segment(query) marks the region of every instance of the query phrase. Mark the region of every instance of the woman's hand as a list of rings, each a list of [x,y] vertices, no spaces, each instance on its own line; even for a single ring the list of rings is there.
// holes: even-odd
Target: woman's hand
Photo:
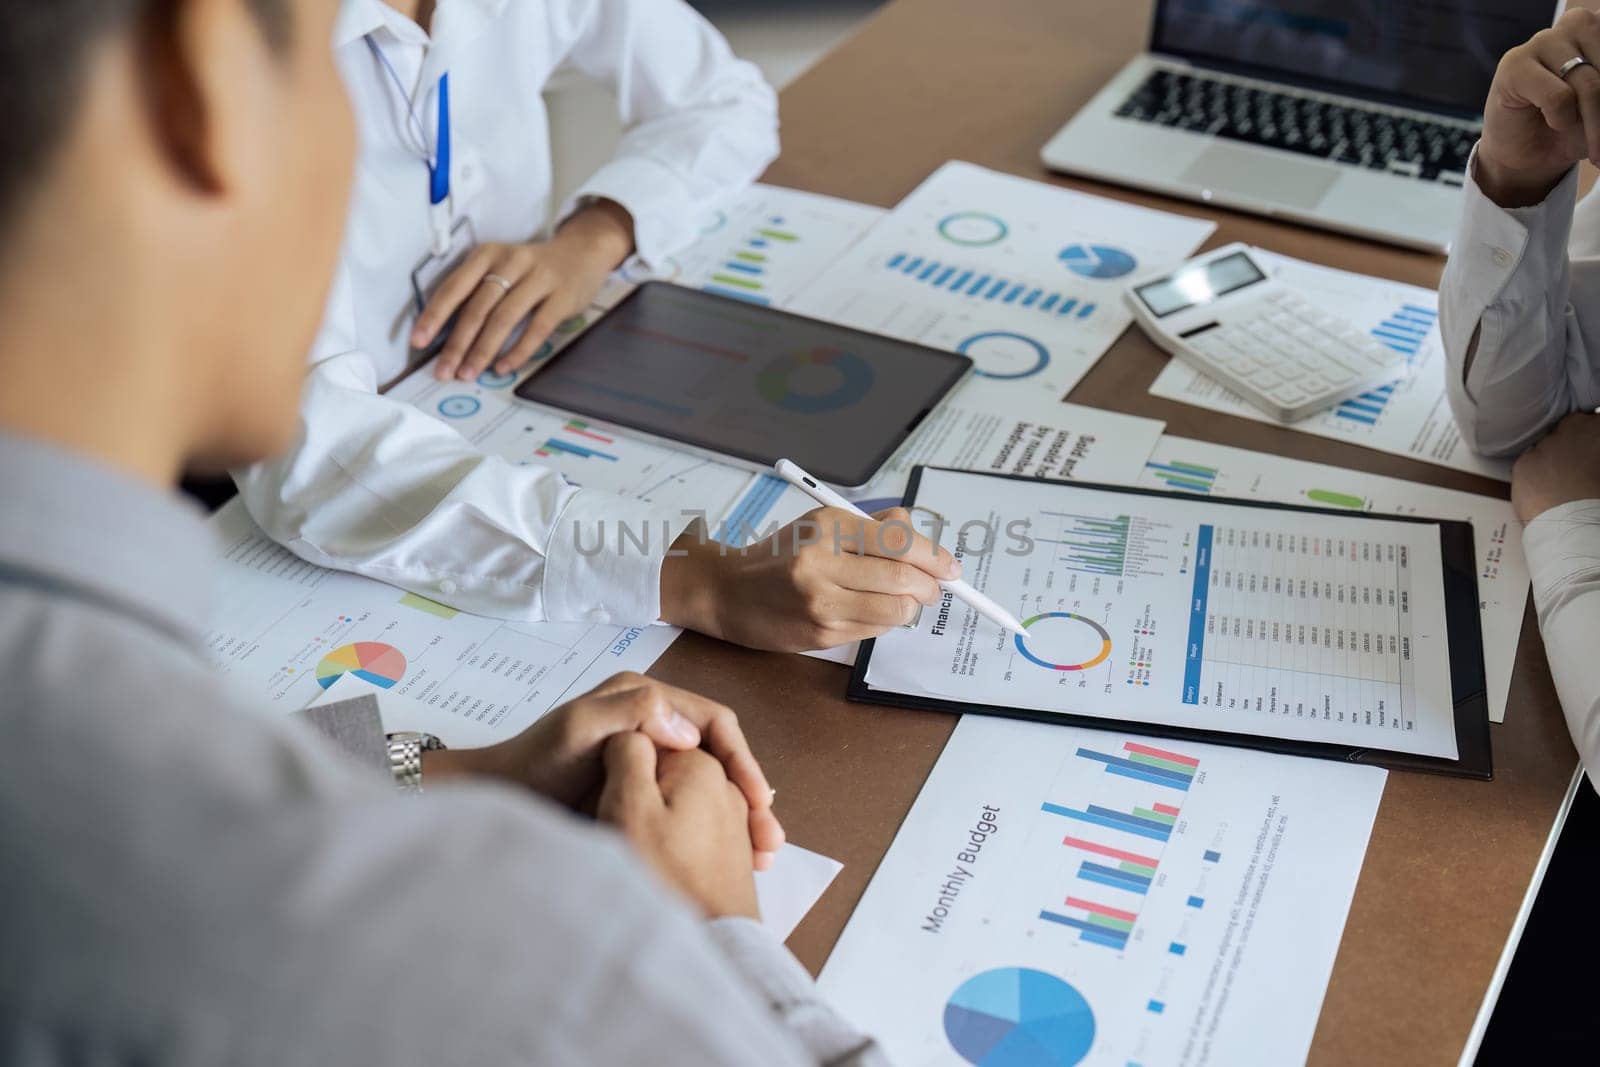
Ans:
[[[587,694],[555,709],[515,738],[487,748],[432,751],[424,754],[423,783],[454,775],[498,778],[524,786],[574,810],[594,798],[604,779],[603,752],[608,741],[619,734],[637,734],[662,751],[687,751],[703,747],[742,793],[749,810],[749,836],[758,869],[765,869],[785,839],[782,829],[771,810],[772,791],[731,710],[702,696],[629,672],[616,675]]]
[[[746,646],[783,651],[797,651],[831,647],[880,634],[914,619],[921,606],[935,604],[942,594],[938,581],[959,577],[960,569],[952,554],[913,530],[907,510],[891,509],[868,521],[838,509],[818,508],[761,542],[742,549],[728,549],[705,538],[703,527],[693,527],[678,539],[662,567],[662,619]]]
[[[481,244],[441,283],[418,318],[410,338],[413,348],[426,348],[455,315],[455,321],[434,365],[436,379],[473,380],[493,363],[496,373],[507,374],[525,365],[561,323],[587,308],[609,274],[633,252],[633,223],[628,211],[611,201],[596,201],[574,214],[549,241],[520,244]],[[507,341],[524,321],[527,327],[508,350]]]

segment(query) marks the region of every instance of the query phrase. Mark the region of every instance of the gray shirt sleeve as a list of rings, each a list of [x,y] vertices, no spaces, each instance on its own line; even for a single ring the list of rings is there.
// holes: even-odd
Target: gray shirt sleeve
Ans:
[[[872,1040],[848,1023],[820,997],[813,981],[788,951],[757,923],[746,919],[720,919],[709,924],[710,940],[738,977],[743,978],[774,1021],[795,1038],[812,1062],[840,1067],[873,1067],[886,1062]],[[379,701],[371,695],[302,710],[296,717],[357,763],[387,772],[388,763]]]
[[[1575,501],[1549,509],[1526,526],[1523,544],[1529,560],[1536,608],[1554,681],[1577,750],[1591,776],[1600,775],[1600,660],[1595,653],[1600,642],[1600,500]]]

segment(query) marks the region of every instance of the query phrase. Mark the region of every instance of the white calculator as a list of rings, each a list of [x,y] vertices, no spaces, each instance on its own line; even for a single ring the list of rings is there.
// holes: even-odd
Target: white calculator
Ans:
[[[1138,323],[1157,345],[1235,391],[1279,421],[1293,422],[1404,376],[1407,370],[1406,358],[1340,318],[1318,309],[1312,301],[1266,275],[1246,245],[1235,243],[1196,258],[1168,275],[1134,284],[1124,295]]]

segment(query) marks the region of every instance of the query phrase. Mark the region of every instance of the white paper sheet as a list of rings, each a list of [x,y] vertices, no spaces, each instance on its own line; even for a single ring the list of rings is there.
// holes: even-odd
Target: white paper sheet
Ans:
[[[1373,277],[1322,267],[1257,249],[1255,255],[1274,276],[1312,300],[1322,310],[1339,315],[1383,342],[1406,352],[1411,360],[1411,376],[1289,426],[1294,429],[1501,480],[1510,480],[1510,463],[1478,456],[1462,440],[1445,397],[1446,360],[1437,325],[1437,295],[1433,291]],[[1150,394],[1257,421],[1275,421],[1221,385],[1174,358],[1150,386]]]
[[[792,844],[785,844],[775,858],[774,866],[767,871],[755,873],[755,882],[762,925],[780,940],[786,940],[818,901],[844,865],[828,857]]]
[[[940,540],[962,559],[966,580],[1016,613],[1028,628],[1028,640],[1002,633],[956,599],[925,611],[916,630],[892,630],[875,644],[866,680],[878,690],[958,701],[1456,758],[1440,539],[1433,525],[1354,517],[1344,519],[1181,498],[1133,497],[1109,491],[926,470],[917,493],[917,506],[945,518]]]
[[[637,282],[654,279],[711,291],[757,303],[781,306],[833,262],[886,212],[882,208],[818,194],[757,183],[724,209],[711,209],[699,220],[701,235],[691,247],[672,257],[657,274],[632,263],[611,278],[597,302],[608,308],[624,298]]]
[[[1487,687],[1491,721],[1502,723],[1530,585],[1529,575],[1521,546],[1522,530],[1508,501],[1177,437],[1164,436],[1146,464],[1138,483],[1148,487],[1324,507],[1341,507],[1364,512],[1467,520],[1474,526]]]
[[[443,709],[392,691],[346,672],[311,702],[313,706],[335,703],[369,694],[377,697],[385,732],[413,730],[434,734],[451,749],[485,747],[510,738],[523,728],[504,721],[493,726],[457,716]],[[835,860],[793,844],[784,844],[770,870],[754,874],[762,925],[780,940],[786,940],[827,889],[844,865]]]
[[[889,1059],[906,1067],[1045,1064],[1102,1067],[1300,1063],[1308,1051],[1386,777],[1383,770],[968,715],[959,724],[820,976],[820,988],[838,1008],[885,1044]],[[1133,746],[1171,753],[1153,768]]]
[[[945,163],[814,282],[788,303],[793,311],[970,355],[996,395],[1039,389],[1057,400],[1068,392],[1132,321],[1121,300],[1121,290],[1135,274],[1175,264],[1190,255],[1214,229],[1213,223],[1077,193],[958,162]]]
[[[645,671],[680,632],[665,626],[631,628],[583,623],[505,623],[463,613],[374,580],[321,568],[299,559],[258,530],[237,500],[221,509],[211,520],[219,562],[219,587],[207,643],[208,655],[245,699],[291,711],[306,706],[346,674],[357,674],[373,685],[423,702],[470,733],[487,730],[502,737],[520,731],[553,707],[622,670]]]

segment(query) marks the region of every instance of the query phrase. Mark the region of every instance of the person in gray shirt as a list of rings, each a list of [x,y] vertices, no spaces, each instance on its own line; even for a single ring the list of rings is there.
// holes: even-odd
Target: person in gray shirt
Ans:
[[[352,158],[351,123],[327,46],[335,5],[326,0],[0,0],[0,106],[9,134],[0,165],[0,487],[0,1063],[20,1067],[66,1064],[871,1064],[880,1050],[827,1006],[797,963],[755,923],[753,856],[782,844],[765,780],[727,708],[637,676],[622,676],[548,716],[523,736],[487,750],[423,753],[420,794],[397,793],[376,706],[368,699],[287,719],[235,704],[203,656],[212,549],[201,517],[171,490],[186,465],[218,470],[263,458],[292,438],[303,360],[337,252]],[[593,797],[600,824],[569,811]]]

